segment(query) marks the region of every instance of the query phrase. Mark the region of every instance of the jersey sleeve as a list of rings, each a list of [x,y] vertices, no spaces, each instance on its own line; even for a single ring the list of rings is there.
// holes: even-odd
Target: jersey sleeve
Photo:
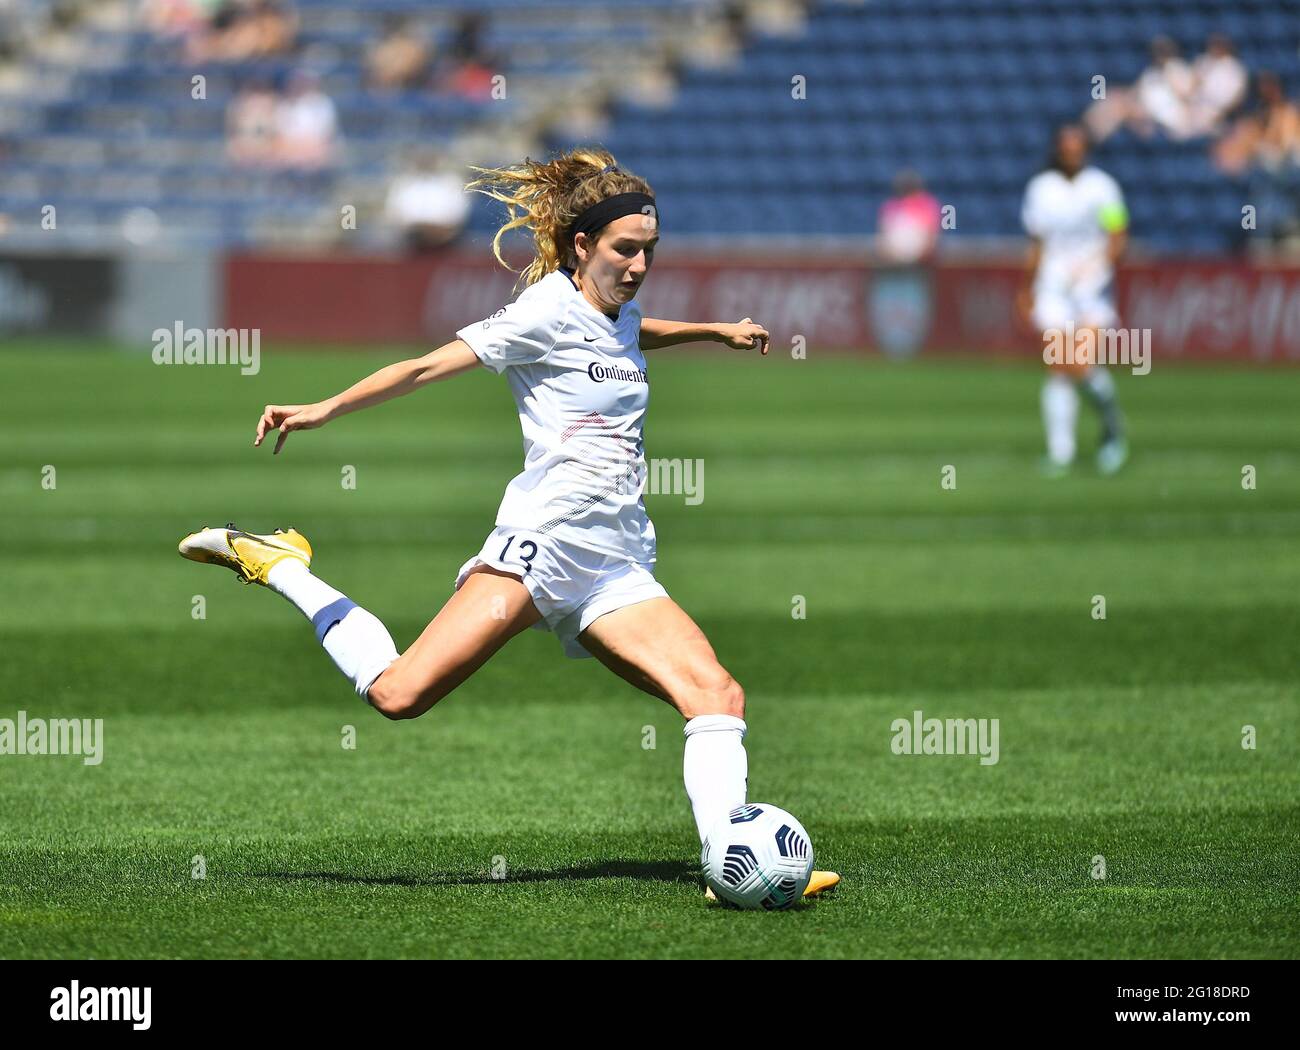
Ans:
[[[456,332],[456,336],[468,344],[483,364],[496,373],[502,373],[506,367],[538,362],[548,355],[557,341],[563,321],[564,307],[562,303],[538,299],[524,295],[484,320],[468,325]]]

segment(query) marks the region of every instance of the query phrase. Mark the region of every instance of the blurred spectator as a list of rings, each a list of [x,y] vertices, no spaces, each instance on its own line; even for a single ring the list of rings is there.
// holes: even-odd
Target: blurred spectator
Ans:
[[[207,6],[207,17],[203,23],[190,29],[184,38],[185,55],[188,60],[198,62],[224,58],[226,33],[237,23],[242,11],[238,0],[217,0]]]
[[[1150,137],[1158,127],[1174,139],[1183,139],[1193,134],[1191,110],[1196,83],[1192,70],[1180,56],[1177,45],[1167,37],[1159,37],[1151,42],[1151,63],[1132,87],[1111,89],[1105,98],[1093,103],[1082,118],[1095,143],[1102,141],[1123,126],[1128,125],[1144,137]]]
[[[1300,109],[1286,97],[1280,78],[1273,72],[1265,71],[1258,74],[1256,81],[1257,102],[1253,111],[1242,117],[1215,147],[1214,158],[1219,167],[1230,174],[1241,174],[1254,166],[1277,172],[1300,164]]]
[[[246,21],[248,26],[248,57],[258,57],[289,52],[295,44],[298,27],[297,17],[289,5],[281,0],[254,0],[252,13]]]
[[[1190,109],[1195,83],[1191,69],[1181,57],[1177,45],[1168,37],[1158,37],[1151,45],[1152,63],[1142,74],[1135,85],[1138,108],[1132,119],[1138,130],[1150,135],[1149,122],[1153,122],[1175,139],[1187,138],[1191,132]]]
[[[23,22],[22,13],[17,8],[15,0],[0,0],[0,60],[6,61],[18,54],[23,36]]]
[[[205,27],[191,34],[187,41],[187,57],[192,61],[219,61],[236,62],[286,53],[293,48],[297,31],[297,19],[291,8],[282,0],[220,0],[211,11]]]
[[[72,28],[89,13],[89,5],[51,0],[36,4],[28,0],[0,0],[0,61],[6,62]]]
[[[1192,67],[1194,86],[1189,110],[1190,126],[1194,134],[1205,135],[1217,134],[1221,129],[1224,119],[1241,105],[1248,88],[1248,75],[1245,67],[1235,54],[1232,43],[1226,35],[1215,33],[1208,39],[1205,53],[1197,58]]]
[[[227,133],[227,156],[233,164],[246,167],[273,166],[277,160],[277,118],[279,99],[271,84],[265,81],[257,81],[237,92],[227,111],[226,129]]]
[[[401,230],[405,245],[412,253],[436,250],[453,244],[463,231],[471,212],[471,199],[463,189],[464,172],[430,152],[418,156],[408,171],[393,180],[384,206],[387,220]]]
[[[431,54],[427,41],[411,25],[409,19],[397,16],[389,19],[384,36],[371,50],[366,60],[368,81],[372,87],[388,90],[420,87],[427,79]]]
[[[334,103],[321,89],[319,78],[311,73],[299,71],[292,76],[287,93],[277,106],[277,160],[280,166],[304,170],[323,168],[334,160],[337,130],[337,115]]]
[[[447,49],[448,57],[457,62],[479,62],[486,61],[488,53],[482,39],[488,21],[482,13],[463,13],[459,18],[451,41]]]
[[[438,91],[450,93],[472,101],[490,100],[493,87],[493,78],[502,71],[500,61],[487,49],[482,40],[486,19],[481,13],[467,13],[460,17],[454,36],[436,70],[436,87]]]
[[[142,19],[151,32],[164,39],[185,38],[202,31],[208,26],[216,8],[221,4],[223,0],[145,0],[142,10]]]
[[[247,167],[287,168],[308,171],[320,169],[334,161],[337,132],[337,118],[334,103],[320,89],[319,80],[312,74],[301,71],[293,75],[286,93],[280,95],[268,81],[258,81],[241,90],[232,101],[227,113],[227,154],[232,163]]]
[[[877,244],[879,254],[887,262],[906,265],[929,261],[935,251],[941,228],[941,207],[938,201],[926,191],[922,179],[915,172],[905,171],[896,176],[892,197],[884,202],[879,210]]]

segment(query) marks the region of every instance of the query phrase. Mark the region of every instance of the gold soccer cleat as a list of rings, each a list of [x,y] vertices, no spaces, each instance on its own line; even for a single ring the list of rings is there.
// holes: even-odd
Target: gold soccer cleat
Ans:
[[[835,888],[840,883],[840,877],[836,872],[814,870],[811,874],[808,885],[803,892],[803,897],[814,897]]]
[[[223,528],[204,528],[183,538],[178,547],[181,556],[194,561],[221,565],[236,571],[243,582],[254,582],[265,585],[270,567],[287,558],[295,558],[310,566],[312,550],[308,540],[292,527],[286,530],[278,529],[267,536],[240,531],[232,522]]]
[[[803,892],[803,897],[815,897],[827,891],[834,889],[840,882],[840,876],[833,872],[814,870],[811,874],[808,884]],[[716,902],[718,898],[710,887],[706,887],[705,898],[710,901]]]

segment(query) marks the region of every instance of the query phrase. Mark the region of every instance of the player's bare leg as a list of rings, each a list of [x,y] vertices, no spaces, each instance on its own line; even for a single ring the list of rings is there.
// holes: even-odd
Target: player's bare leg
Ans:
[[[660,597],[631,605],[597,618],[578,639],[601,662],[635,686],[673,705],[687,720],[706,715],[720,715],[744,719],[744,691],[718,661],[715,652],[701,629],[672,599]]]
[[[311,622],[318,641],[360,695],[399,654],[383,622],[311,572],[313,552],[307,538],[292,528],[268,534],[249,533],[231,523],[221,528],[204,527],[180,540],[179,553],[187,559],[233,570],[243,582],[266,587],[288,600]]]
[[[1108,371],[1094,360],[1100,334],[1094,326],[1075,329],[1075,346],[1070,360],[1050,365],[1040,400],[1048,450],[1046,469],[1050,476],[1063,476],[1075,459],[1077,418],[1080,394],[1087,399],[1101,417],[1103,432],[1097,459],[1098,468],[1104,474],[1114,474],[1127,459],[1127,445],[1113,381]]]
[[[702,842],[715,821],[747,800],[747,758],[744,748],[744,690],[719,662],[704,632],[671,598],[654,598],[602,615],[578,636],[583,646],[611,670],[640,689],[671,704],[686,718],[683,775]],[[839,876],[832,872],[814,872],[804,896],[815,895],[839,883]]]
[[[1079,400],[1077,385],[1079,377],[1074,374],[1074,366],[1063,364],[1049,365],[1040,398],[1040,403],[1047,448],[1047,456],[1044,466],[1045,473],[1052,477],[1063,477],[1074,463],[1077,444],[1076,432]]]
[[[1086,326],[1075,329],[1075,345],[1065,361],[1051,365],[1042,393],[1042,412],[1048,447],[1047,471],[1052,476],[1062,476],[1075,458],[1077,417],[1080,394],[1097,412],[1102,424],[1102,435],[1097,457],[1098,469],[1104,474],[1114,474],[1127,460],[1127,445],[1113,380],[1106,368],[1096,360],[1101,336],[1097,327]]]
[[[1088,333],[1094,353],[1090,357],[1086,356],[1080,372],[1073,377],[1080,392],[1098,414],[1102,425],[1102,434],[1097,456],[1097,465],[1100,472],[1107,475],[1116,473],[1127,460],[1128,450],[1123,419],[1118,404],[1113,378],[1097,357],[1100,346],[1101,334],[1095,326],[1079,330]]]
[[[378,618],[310,572],[313,552],[306,538],[292,528],[265,535],[244,532],[232,524],[222,528],[204,528],[182,539],[179,553],[190,560],[218,565],[235,571],[243,581],[265,586],[290,601],[312,624],[319,642],[359,694],[389,718],[412,718],[422,713],[464,681],[514,635],[541,619],[519,577],[480,565],[460,587],[408,651],[399,655],[388,631]]]
[[[368,702],[389,719],[417,718],[460,685],[513,637],[541,619],[527,590],[518,576],[482,565],[471,573],[412,645],[377,678],[368,690]]]

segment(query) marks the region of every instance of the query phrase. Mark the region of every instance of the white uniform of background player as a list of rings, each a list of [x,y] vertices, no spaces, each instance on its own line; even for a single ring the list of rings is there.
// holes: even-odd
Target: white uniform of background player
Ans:
[[[1109,236],[1102,224],[1102,215],[1125,206],[1118,182],[1106,173],[1090,165],[1071,179],[1055,169],[1037,174],[1027,185],[1021,219],[1027,232],[1038,239],[1043,247],[1033,286],[1033,321],[1041,331],[1069,326],[1110,327],[1118,320],[1112,297],[1114,271],[1107,254]]]
[[[1111,176],[1095,167],[1083,166],[1087,143],[1082,131],[1070,125],[1057,134],[1057,166],[1036,175],[1028,182],[1022,208],[1022,224],[1034,240],[1031,320],[1040,331],[1066,333],[1073,353],[1073,334],[1081,329],[1113,328],[1118,322],[1113,296],[1114,260],[1125,243],[1127,216],[1120,186]],[[1049,469],[1057,473],[1068,468],[1075,458],[1078,395],[1081,390],[1101,415],[1103,431],[1097,466],[1105,473],[1114,473],[1128,457],[1112,378],[1103,366],[1085,364],[1053,368],[1044,383],[1041,404],[1047,440]]]

